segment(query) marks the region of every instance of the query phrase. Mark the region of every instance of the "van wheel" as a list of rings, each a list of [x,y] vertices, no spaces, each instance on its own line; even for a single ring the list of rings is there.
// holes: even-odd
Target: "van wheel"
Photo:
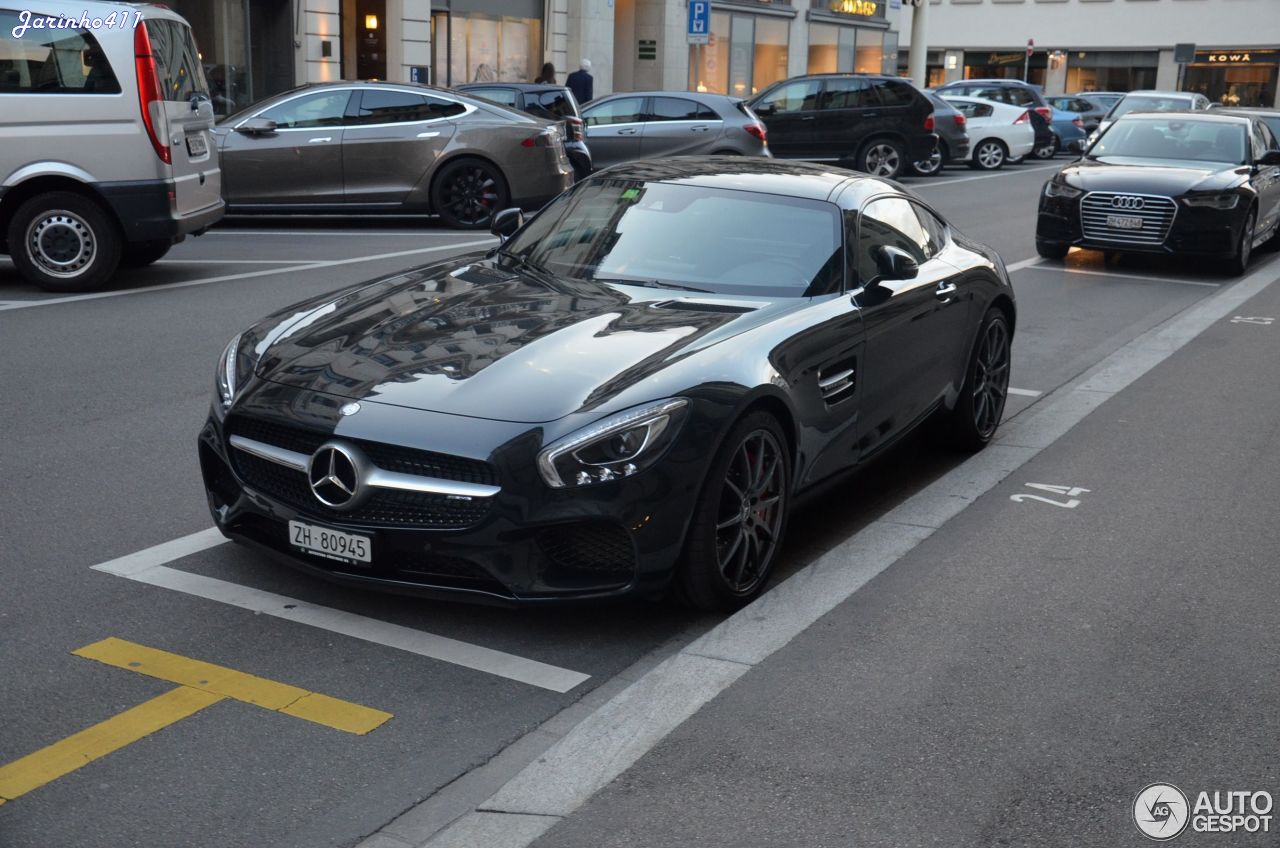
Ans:
[[[480,159],[462,158],[446,164],[436,177],[431,190],[432,208],[451,229],[482,229],[488,227],[497,213],[507,207],[509,198],[506,182],[496,167]]]
[[[63,292],[83,291],[101,288],[110,278],[119,264],[122,251],[122,239],[113,219],[95,202],[74,192],[51,192],[29,199],[17,208],[9,227],[8,240],[14,264],[25,278],[48,291]]]
[[[171,242],[167,240],[156,240],[158,241],[135,242],[124,245],[121,263],[121,267],[132,268],[144,267],[154,263],[167,254],[172,246]]]

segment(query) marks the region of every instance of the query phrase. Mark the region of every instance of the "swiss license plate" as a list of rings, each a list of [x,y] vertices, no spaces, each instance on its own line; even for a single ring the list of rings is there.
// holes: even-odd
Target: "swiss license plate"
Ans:
[[[1134,216],[1120,216],[1108,215],[1106,219],[1106,224],[1109,228],[1130,230],[1143,229],[1143,218]]]
[[[203,133],[186,136],[186,145],[190,155],[199,157],[207,154],[208,150],[207,142]]]
[[[371,562],[371,546],[369,537],[330,529],[316,525],[295,521],[289,521],[288,526],[290,541],[294,547],[327,558],[345,562]]]

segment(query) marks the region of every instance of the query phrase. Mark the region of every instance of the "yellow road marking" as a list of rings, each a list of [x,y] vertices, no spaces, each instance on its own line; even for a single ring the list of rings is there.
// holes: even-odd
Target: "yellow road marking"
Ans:
[[[220,696],[256,705],[350,733],[361,735],[368,733],[392,718],[392,714],[216,665],[111,637],[71,652],[75,655]]]
[[[223,695],[186,687],[179,687],[8,764],[0,767],[0,802],[12,800],[113,752],[224,699]]]

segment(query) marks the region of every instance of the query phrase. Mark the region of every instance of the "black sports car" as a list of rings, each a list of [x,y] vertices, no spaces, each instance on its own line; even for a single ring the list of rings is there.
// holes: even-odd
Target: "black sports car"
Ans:
[[[1280,240],[1280,145],[1267,125],[1257,117],[1200,112],[1127,113],[1108,128],[1081,160],[1066,166],[1046,183],[1041,193],[1036,238],[1037,250],[1042,257],[1061,259],[1072,245],[1101,250],[1221,256],[1229,273],[1243,274],[1253,248],[1271,239]]]
[[[509,237],[499,248],[430,265],[287,308],[232,339],[217,367],[217,392],[198,447],[210,506],[221,531],[329,579],[407,592],[505,602],[583,599],[673,588],[698,607],[732,609],[759,593],[771,572],[795,495],[854,467],[933,413],[941,414],[958,443],[975,450],[991,440],[1003,411],[1015,317],[1014,298],[1000,257],[956,232],[923,202],[891,182],[815,165],[723,157],[622,164],[583,181],[525,223],[516,209],[498,215],[494,232]]]

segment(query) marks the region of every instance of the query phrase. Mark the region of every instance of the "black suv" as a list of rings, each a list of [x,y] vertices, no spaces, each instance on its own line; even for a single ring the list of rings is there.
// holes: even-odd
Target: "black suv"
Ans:
[[[566,152],[575,172],[575,179],[582,179],[593,171],[591,155],[585,141],[584,125],[579,104],[570,89],[563,85],[532,83],[487,82],[457,85],[455,90],[502,104],[550,120],[564,121]]]
[[[959,80],[939,86],[935,91],[944,96],[948,94],[986,99],[1027,108],[1035,135],[1033,152],[1036,158],[1045,159],[1052,158],[1061,146],[1052,128],[1053,110],[1039,88],[1021,80],[999,79],[969,79]],[[1017,163],[1021,158],[1009,162]]]
[[[910,163],[930,159],[936,147],[932,103],[906,80],[881,75],[823,74],[790,78],[768,88],[748,103],[752,109],[766,124],[770,149],[777,158],[835,161],[880,177],[897,178]]]

